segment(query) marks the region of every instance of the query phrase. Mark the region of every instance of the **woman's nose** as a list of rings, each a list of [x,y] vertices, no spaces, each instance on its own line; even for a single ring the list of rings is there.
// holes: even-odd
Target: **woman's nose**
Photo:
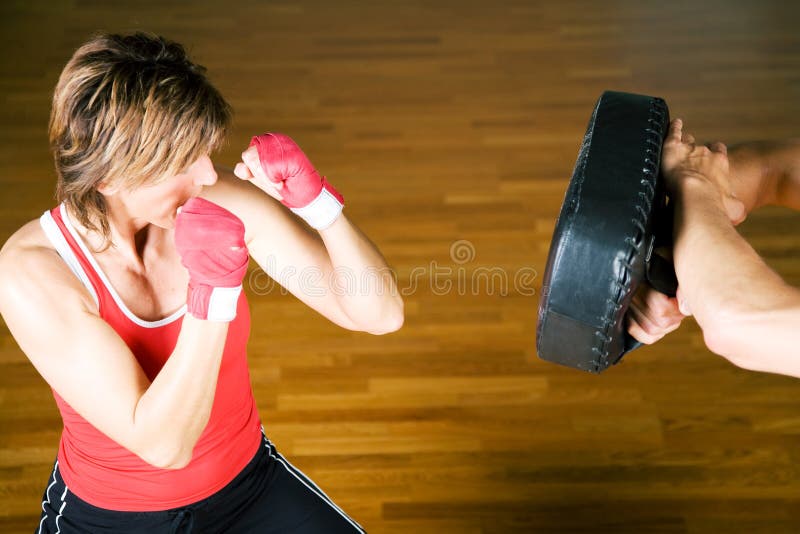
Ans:
[[[195,185],[206,186],[210,186],[215,184],[217,180],[217,175],[210,157],[204,156],[198,160],[197,171],[194,178]]]

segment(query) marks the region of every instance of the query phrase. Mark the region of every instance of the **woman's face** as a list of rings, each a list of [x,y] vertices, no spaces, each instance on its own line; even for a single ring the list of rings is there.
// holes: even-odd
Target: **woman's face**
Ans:
[[[203,186],[210,186],[217,182],[217,175],[209,156],[205,155],[195,161],[181,173],[167,178],[154,185],[143,185],[131,191],[120,192],[121,198],[130,217],[164,228],[173,228],[178,209],[190,198],[198,196],[202,190]]]

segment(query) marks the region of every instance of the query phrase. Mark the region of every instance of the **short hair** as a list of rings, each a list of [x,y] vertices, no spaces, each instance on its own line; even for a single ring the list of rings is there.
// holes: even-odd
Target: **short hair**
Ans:
[[[129,35],[98,33],[77,49],[62,71],[54,91],[49,126],[49,139],[58,179],[56,193],[57,200],[66,204],[84,226],[100,233],[110,245],[110,233],[104,197],[97,189],[100,184],[131,189],[144,184],[152,184],[183,171],[200,156],[212,153],[222,146],[232,115],[232,108],[205,76],[206,68],[190,61],[182,45],[153,34],[139,32]]]

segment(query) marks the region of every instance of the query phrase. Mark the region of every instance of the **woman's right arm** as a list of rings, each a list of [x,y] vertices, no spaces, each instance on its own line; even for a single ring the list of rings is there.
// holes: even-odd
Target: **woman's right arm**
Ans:
[[[199,320],[187,313],[174,350],[157,377],[150,382],[127,345],[108,324],[98,316],[97,307],[88,292],[53,250],[42,247],[15,246],[10,241],[0,253],[0,313],[20,347],[46,381],[79,414],[106,435],[150,464],[162,468],[181,468],[190,461],[193,448],[208,421],[213,401],[228,323]]]

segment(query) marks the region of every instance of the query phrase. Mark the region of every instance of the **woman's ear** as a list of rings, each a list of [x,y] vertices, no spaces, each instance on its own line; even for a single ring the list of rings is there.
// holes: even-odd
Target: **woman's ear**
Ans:
[[[97,185],[97,191],[101,194],[105,196],[112,196],[118,192],[118,186],[113,186],[104,180]]]

